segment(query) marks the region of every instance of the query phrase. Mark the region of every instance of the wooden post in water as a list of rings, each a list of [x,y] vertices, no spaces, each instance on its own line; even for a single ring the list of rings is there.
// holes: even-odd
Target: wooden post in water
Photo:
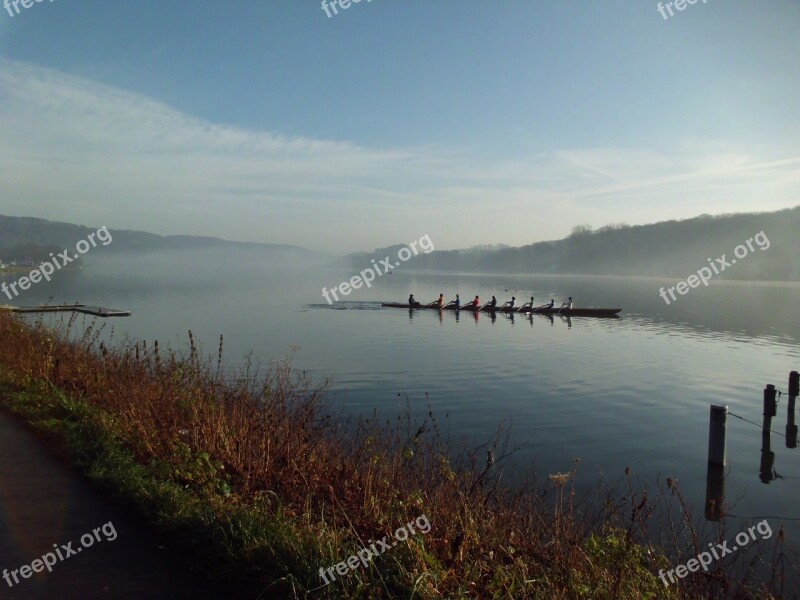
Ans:
[[[760,479],[763,483],[767,484],[775,479],[774,472],[774,465],[775,455],[771,450],[771,429],[772,417],[776,416],[777,412],[777,403],[776,399],[777,391],[773,385],[769,383],[764,390],[763,403],[762,447],[761,452]]]
[[[800,374],[796,371],[791,371],[789,378],[789,396],[787,414],[786,437],[786,448],[797,448],[798,428],[795,424],[795,404],[797,396],[800,391]]]
[[[726,437],[728,406],[722,405],[711,405],[710,410],[709,444],[708,451],[708,463],[724,467],[726,462]]]
[[[764,390],[762,435],[769,435],[771,428],[771,423],[772,417],[776,416],[777,412],[777,403],[776,399],[777,391],[774,385],[768,384]]]
[[[726,462],[726,432],[728,407],[723,405],[710,405],[710,412],[709,439],[705,512],[706,520],[717,522],[724,518],[724,500],[725,496],[724,483],[724,470]]]
[[[788,403],[788,411],[786,429],[786,448],[797,448],[798,428],[795,422],[795,406],[796,396],[790,396]]]

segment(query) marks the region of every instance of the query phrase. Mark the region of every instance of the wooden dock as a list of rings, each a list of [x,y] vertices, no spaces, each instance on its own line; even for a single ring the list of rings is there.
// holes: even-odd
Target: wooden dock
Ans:
[[[132,315],[131,311],[127,311],[107,308],[96,306],[88,306],[84,304],[67,304],[65,305],[18,306],[0,306],[0,310],[23,314],[38,313],[67,312],[76,312],[93,316],[106,318],[111,317],[127,317]]]

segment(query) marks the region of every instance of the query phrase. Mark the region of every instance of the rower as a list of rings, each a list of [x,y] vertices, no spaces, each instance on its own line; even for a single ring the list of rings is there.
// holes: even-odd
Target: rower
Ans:
[[[515,305],[516,301],[515,297],[512,296],[512,299],[509,301],[505,303],[504,302],[503,308],[507,307],[513,309]]]
[[[492,300],[488,303],[487,307],[490,311],[496,309],[497,304],[497,300],[495,296],[492,296]]]
[[[567,302],[562,303],[561,309],[566,308],[566,309],[571,310],[573,306],[573,301],[572,297],[569,297]]]
[[[477,309],[480,305],[479,295],[476,295],[474,300],[470,302],[467,306],[473,308]]]
[[[459,294],[456,294],[456,299],[450,302],[449,302],[447,306],[453,306],[457,311],[460,307],[460,299]]]
[[[413,294],[410,294],[408,301],[408,305],[411,307],[417,307],[421,306],[421,304],[415,300]]]
[[[442,308],[444,307],[445,299],[443,293],[440,293],[439,299],[434,302],[434,303],[438,308]]]
[[[535,297],[531,296],[530,301],[523,304],[520,308],[520,310],[523,310],[527,308],[531,308],[532,310],[534,303],[534,298]]]

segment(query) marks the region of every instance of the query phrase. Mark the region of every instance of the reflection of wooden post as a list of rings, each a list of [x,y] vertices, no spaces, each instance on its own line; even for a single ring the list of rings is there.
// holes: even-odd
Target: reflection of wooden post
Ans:
[[[709,439],[707,477],[705,512],[706,519],[717,522],[724,516],[724,469],[726,461],[726,432],[728,407],[723,405],[711,405],[710,410]]]
[[[724,466],[709,463],[707,470],[707,483],[706,492],[705,515],[706,519],[714,522],[718,522],[724,517],[725,513],[724,501],[725,499],[724,476]]]
[[[772,417],[777,415],[777,406],[776,397],[777,391],[773,385],[769,384],[764,390],[763,407],[762,442],[760,473],[760,480],[767,484],[774,479],[773,475],[775,454],[771,450],[771,427]]]
[[[768,484],[776,478],[773,474],[774,468],[775,454],[771,452],[770,441],[770,434],[768,430],[763,432],[762,439],[761,459],[760,468],[760,479],[763,483]]]
[[[726,462],[726,424],[728,411],[728,407],[723,405],[711,405],[710,410],[709,444],[708,451],[708,463],[712,465],[716,465],[724,467]]]

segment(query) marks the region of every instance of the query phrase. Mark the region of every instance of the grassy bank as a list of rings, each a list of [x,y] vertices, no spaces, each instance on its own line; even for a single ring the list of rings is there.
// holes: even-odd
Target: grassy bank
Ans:
[[[770,597],[746,576],[733,576],[722,562],[706,575],[694,575],[666,588],[656,574],[670,566],[663,549],[648,537],[654,500],[632,487],[620,493],[600,489],[586,498],[576,494],[574,472],[509,487],[500,483],[499,466],[508,453],[502,433],[477,451],[457,451],[442,441],[432,416],[421,423],[402,418],[389,425],[376,419],[346,421],[330,413],[326,391],[282,362],[263,370],[252,368],[231,379],[222,366],[222,342],[217,361],[201,358],[192,341],[186,353],[161,352],[158,345],[132,344],[109,348],[98,342],[98,330],[68,336],[73,320],[57,331],[0,312],[0,402],[27,420],[94,480],[144,514],[165,539],[186,549],[204,569],[232,584],[244,597],[419,598],[574,598],[613,599],[717,597],[729,591],[745,599]],[[319,571],[334,566],[423,515],[431,525],[344,573],[325,585]],[[691,529],[689,520],[671,524],[678,558],[685,549],[679,538]]]

